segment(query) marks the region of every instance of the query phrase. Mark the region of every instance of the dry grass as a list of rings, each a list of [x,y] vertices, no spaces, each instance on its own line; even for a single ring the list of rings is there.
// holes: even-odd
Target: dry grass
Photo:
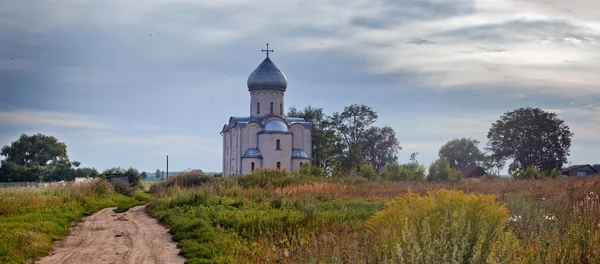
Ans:
[[[183,252],[192,260],[220,263],[378,263],[386,262],[365,230],[365,223],[375,214],[384,209],[383,203],[410,192],[422,195],[432,190],[444,189],[492,195],[497,203],[502,204],[508,208],[509,216],[503,228],[516,239],[519,246],[503,253],[502,259],[509,259],[511,263],[600,263],[600,199],[600,177],[579,177],[539,180],[520,180],[502,179],[490,180],[470,179],[455,183],[400,182],[378,181],[355,181],[351,183],[344,179],[276,178],[274,183],[264,182],[265,178],[255,177],[256,181],[245,179],[242,186],[234,179],[220,179],[213,182],[192,188],[173,187],[164,191],[153,206],[152,213],[172,228],[173,234],[180,234]],[[201,225],[196,224],[200,216],[203,220]],[[205,253],[198,256],[198,249]],[[213,235],[191,235],[200,233]],[[432,234],[439,232],[432,229]]]

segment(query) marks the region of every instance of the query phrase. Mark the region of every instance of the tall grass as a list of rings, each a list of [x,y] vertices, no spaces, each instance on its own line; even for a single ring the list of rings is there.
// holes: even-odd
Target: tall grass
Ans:
[[[106,207],[117,207],[119,211],[124,211],[133,206],[150,200],[150,196],[139,191],[130,197],[115,193],[112,185],[104,180],[94,180],[84,183],[70,183],[58,186],[35,188],[12,188],[0,189],[0,263],[22,263],[29,259],[35,259],[45,255],[51,249],[53,241],[68,234],[68,228],[71,222],[80,220],[84,216]]]
[[[351,178],[329,178],[283,174],[268,171],[237,178],[214,179],[188,189],[175,184],[158,193],[157,199],[151,204],[150,213],[168,226],[190,263],[390,263],[399,260],[406,263],[441,262],[479,263],[486,262],[519,263],[600,263],[600,207],[598,197],[600,190],[600,178],[572,178],[533,180],[485,179],[465,179],[459,182],[396,182],[381,180],[368,181]],[[395,234],[387,237],[381,234]]]

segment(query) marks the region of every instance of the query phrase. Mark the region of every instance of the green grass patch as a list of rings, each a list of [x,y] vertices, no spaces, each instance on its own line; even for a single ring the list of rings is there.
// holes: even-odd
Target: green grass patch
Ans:
[[[115,193],[107,182],[99,180],[88,183],[80,184],[71,183],[64,186],[33,188],[12,188],[0,189],[0,263],[22,263],[29,259],[36,259],[46,255],[52,247],[52,242],[67,235],[70,224],[74,221],[79,221],[83,217],[107,207],[117,207],[117,211],[122,212],[136,205],[150,201],[151,196],[138,189],[134,195],[130,197]]]

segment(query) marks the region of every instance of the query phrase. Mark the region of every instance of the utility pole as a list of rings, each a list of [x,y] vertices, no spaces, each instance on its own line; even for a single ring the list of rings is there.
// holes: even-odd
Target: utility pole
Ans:
[[[166,177],[168,181],[169,174],[168,165],[169,160],[168,158],[168,154],[166,157]]]

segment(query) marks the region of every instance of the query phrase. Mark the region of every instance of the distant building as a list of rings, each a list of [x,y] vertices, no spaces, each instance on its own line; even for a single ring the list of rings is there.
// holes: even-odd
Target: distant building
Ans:
[[[484,176],[486,172],[485,173],[485,169],[479,166],[470,166],[472,167],[468,167],[460,169],[461,174],[462,172],[463,178],[475,178]]]
[[[284,96],[287,86],[287,78],[283,73],[271,60],[268,55],[269,50],[267,45],[267,56],[264,60],[248,77],[247,86],[250,93],[250,116],[244,117],[231,117],[221,132],[223,139],[223,153],[222,160],[223,176],[236,176],[249,173],[258,168],[284,169],[291,172],[298,171],[303,163],[310,163],[312,146],[311,141],[311,124],[302,118],[294,118],[286,117],[284,111]]]
[[[598,174],[598,172],[595,168],[588,164],[585,164],[581,165],[575,165],[562,169],[562,175],[571,176],[590,176]]]

